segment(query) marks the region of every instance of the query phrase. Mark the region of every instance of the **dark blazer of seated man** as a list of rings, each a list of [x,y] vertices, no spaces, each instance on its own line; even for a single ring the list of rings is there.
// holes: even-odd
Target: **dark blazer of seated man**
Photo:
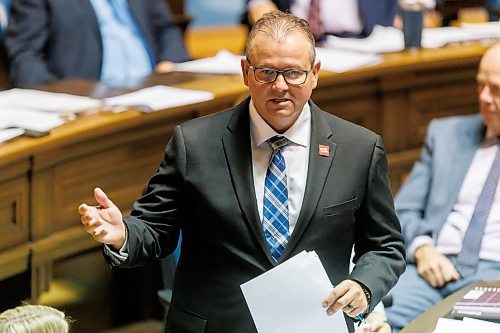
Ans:
[[[5,42],[10,63],[10,78],[14,86],[27,87],[59,79],[72,78],[84,78],[94,80],[100,80],[106,65],[110,64],[111,69],[117,71],[118,64],[106,60],[106,36],[110,36],[111,43],[115,42],[112,34],[105,35],[105,31],[110,31],[106,18],[115,19],[119,23],[127,20],[121,27],[123,36],[134,36],[129,40],[137,42],[138,47],[117,52],[119,56],[126,57],[138,50],[144,49],[150,70],[164,71],[169,64],[189,60],[180,29],[174,23],[164,0],[105,0],[25,0],[12,2],[11,14]],[[128,71],[136,64],[132,54],[129,64],[125,63],[123,71]],[[112,6],[125,8],[125,16],[119,9],[113,12]],[[102,11],[98,8],[103,8],[108,11]]]

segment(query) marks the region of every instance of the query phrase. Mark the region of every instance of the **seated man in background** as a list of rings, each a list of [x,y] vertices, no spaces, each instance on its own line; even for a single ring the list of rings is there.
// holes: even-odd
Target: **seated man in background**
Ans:
[[[481,279],[498,279],[500,275],[500,253],[497,245],[500,238],[500,189],[497,185],[500,173],[500,151],[499,147],[500,119],[500,43],[487,50],[482,59],[477,76],[480,114],[437,119],[431,122],[420,159],[415,165],[409,178],[396,196],[395,205],[407,245],[408,267],[392,291],[393,303],[386,311],[390,323],[396,333],[423,312],[447,296],[473,281]]]
[[[154,71],[165,72],[173,70],[173,63],[185,61],[189,59],[183,40],[182,33],[172,20],[172,16],[164,0],[68,0],[62,1],[46,0],[13,1],[5,42],[10,63],[10,77],[14,86],[27,87],[55,80],[69,78],[83,78],[102,81],[111,84],[125,84],[148,75]]]
[[[320,41],[328,34],[344,37],[364,37],[369,35],[375,25],[392,26],[397,13],[398,4],[397,0],[345,0],[341,1],[311,0],[247,0],[247,13],[243,19],[248,18],[248,22],[251,24],[255,23],[264,13],[274,10],[288,11],[295,15],[308,20],[311,30],[317,41]]]

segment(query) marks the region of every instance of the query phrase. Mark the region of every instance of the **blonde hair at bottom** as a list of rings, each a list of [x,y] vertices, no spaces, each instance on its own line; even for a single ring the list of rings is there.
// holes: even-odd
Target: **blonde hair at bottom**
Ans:
[[[0,314],[0,332],[5,333],[69,333],[70,321],[63,312],[49,306],[39,305],[31,305],[22,305],[12,309],[7,310]]]

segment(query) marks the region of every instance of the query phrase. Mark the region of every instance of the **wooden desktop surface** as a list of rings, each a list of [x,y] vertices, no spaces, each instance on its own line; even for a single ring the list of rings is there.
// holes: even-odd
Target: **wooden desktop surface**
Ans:
[[[81,202],[93,203],[92,188],[101,186],[126,214],[159,164],[166,144],[175,125],[185,121],[230,107],[247,92],[240,75],[215,75],[180,73],[161,74],[154,75],[127,88],[111,88],[99,83],[81,80],[65,80],[42,86],[44,90],[70,93],[99,98],[117,95],[135,89],[160,84],[211,91],[215,96],[214,100],[145,114],[133,109],[122,113],[96,113],[84,115],[51,131],[49,135],[39,138],[21,137],[0,145],[0,261],[0,280],[25,271],[31,271],[31,294],[35,301],[51,282],[53,262],[100,246],[83,231],[76,210]],[[487,46],[471,43],[432,50],[388,54],[381,64],[340,74],[321,72],[318,87],[311,98],[324,110],[374,130],[382,136],[388,153],[391,183],[395,192],[418,157],[428,122],[435,117],[478,112],[475,78],[478,63]]]
[[[481,280],[481,281],[474,282],[466,286],[454,293],[450,295],[423,313],[403,329],[399,333],[432,333],[435,328],[439,318],[447,316],[452,309],[454,304],[459,300],[470,290],[477,286],[484,287],[500,287],[500,281],[485,281]]]

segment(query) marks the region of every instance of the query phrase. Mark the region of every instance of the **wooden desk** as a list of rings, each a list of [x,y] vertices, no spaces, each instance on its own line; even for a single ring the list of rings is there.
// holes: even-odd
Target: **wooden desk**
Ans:
[[[52,131],[50,135],[36,139],[23,137],[0,145],[0,185],[3,200],[0,209],[0,280],[28,270],[32,276],[31,294],[34,301],[47,288],[50,281],[53,262],[99,246],[82,229],[76,209],[81,202],[93,202],[92,188],[101,186],[126,213],[130,210],[133,200],[140,195],[149,177],[157,167],[173,127],[181,122],[229,107],[247,91],[239,75],[211,75],[173,73],[153,76],[136,84],[135,88],[161,84],[212,91],[216,98],[211,101],[144,114],[133,110],[118,114],[102,113],[83,116]],[[385,142],[388,153],[391,183],[395,192],[417,157],[428,122],[434,117],[477,112],[477,102],[475,76],[479,60],[486,48],[475,43],[436,50],[425,50],[415,53],[389,54],[380,65],[341,74],[321,72],[318,88],[313,92],[313,100],[327,111],[367,127],[381,134]],[[125,92],[130,89],[113,89],[94,82],[78,80],[68,80],[41,87],[46,90],[72,93],[100,98]]]
[[[478,281],[473,283],[472,283],[449,296],[423,313],[403,329],[399,333],[431,333],[435,328],[439,318],[447,316],[453,307],[454,304],[459,300],[470,290],[477,286],[500,287],[500,281]]]

